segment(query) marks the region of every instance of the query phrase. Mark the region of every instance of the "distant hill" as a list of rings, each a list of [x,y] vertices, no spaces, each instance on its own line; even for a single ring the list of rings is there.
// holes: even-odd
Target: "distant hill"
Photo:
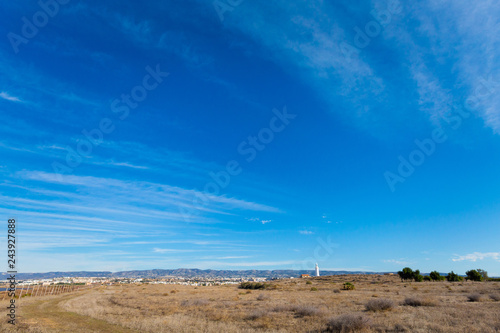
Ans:
[[[64,277],[98,277],[121,278],[149,278],[172,277],[178,277],[193,278],[197,277],[208,278],[244,278],[251,277],[274,278],[281,278],[298,277],[302,274],[307,274],[314,275],[314,270],[216,270],[206,269],[208,270],[180,268],[178,269],[163,269],[143,270],[123,271],[119,272],[99,271],[60,272],[34,273],[19,273],[16,275],[17,279],[46,279]],[[355,274],[381,274],[383,273],[356,271],[321,271],[321,276],[330,275]],[[0,279],[4,280],[10,276],[6,273],[0,273]]]

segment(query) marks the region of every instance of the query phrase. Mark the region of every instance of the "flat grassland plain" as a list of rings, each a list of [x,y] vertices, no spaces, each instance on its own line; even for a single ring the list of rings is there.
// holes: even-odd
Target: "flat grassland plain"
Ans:
[[[238,289],[238,285],[229,285],[200,287],[179,285],[149,284],[109,285],[74,293],[21,299],[17,314],[19,323],[13,327],[6,322],[7,301],[0,302],[4,313],[0,329],[4,332],[204,332],[212,333],[229,332],[465,332],[500,332],[500,282],[401,282],[397,276],[365,275],[348,275],[295,279],[284,279],[270,282],[269,287],[263,290]],[[343,290],[344,282],[350,282],[355,285],[355,290]]]

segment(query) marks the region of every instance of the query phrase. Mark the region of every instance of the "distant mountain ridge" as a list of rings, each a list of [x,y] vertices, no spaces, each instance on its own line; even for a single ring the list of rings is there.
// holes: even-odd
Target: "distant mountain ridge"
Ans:
[[[17,279],[46,279],[66,277],[97,277],[120,278],[159,278],[163,277],[208,278],[246,278],[251,277],[274,278],[279,278],[300,277],[301,274],[307,274],[314,275],[314,270],[215,270],[209,269],[205,270],[197,269],[180,268],[178,269],[166,269],[138,270],[114,272],[106,271],[87,271],[65,272],[29,273],[18,273],[16,276]],[[347,271],[320,271],[321,275],[363,274],[383,274],[383,272]],[[9,275],[6,273],[0,273],[0,279],[3,280],[7,279]]]

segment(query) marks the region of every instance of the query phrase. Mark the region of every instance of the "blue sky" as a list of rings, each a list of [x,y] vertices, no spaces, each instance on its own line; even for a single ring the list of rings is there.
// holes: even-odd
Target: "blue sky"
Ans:
[[[48,1],[39,3],[24,1],[4,4],[0,17],[3,41],[0,45],[0,174],[1,216],[18,218],[19,271],[92,270],[116,270],[166,268],[259,269],[313,269],[316,261],[322,269],[340,270],[395,271],[407,265],[425,272],[436,269],[443,272],[481,268],[500,276],[499,220],[500,216],[500,126],[499,9],[493,1],[379,2],[273,1],[152,1],[140,4],[132,1]]]

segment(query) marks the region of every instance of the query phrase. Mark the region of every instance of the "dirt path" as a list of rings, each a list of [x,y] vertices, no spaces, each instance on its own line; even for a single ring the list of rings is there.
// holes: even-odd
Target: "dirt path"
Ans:
[[[19,322],[17,326],[18,331],[22,332],[31,328],[37,328],[41,332],[69,332],[76,333],[97,332],[102,333],[133,332],[139,332],[124,327],[109,323],[103,320],[95,319],[64,310],[59,304],[74,297],[79,294],[73,294],[50,299],[42,300],[27,304],[21,307],[19,313]]]

